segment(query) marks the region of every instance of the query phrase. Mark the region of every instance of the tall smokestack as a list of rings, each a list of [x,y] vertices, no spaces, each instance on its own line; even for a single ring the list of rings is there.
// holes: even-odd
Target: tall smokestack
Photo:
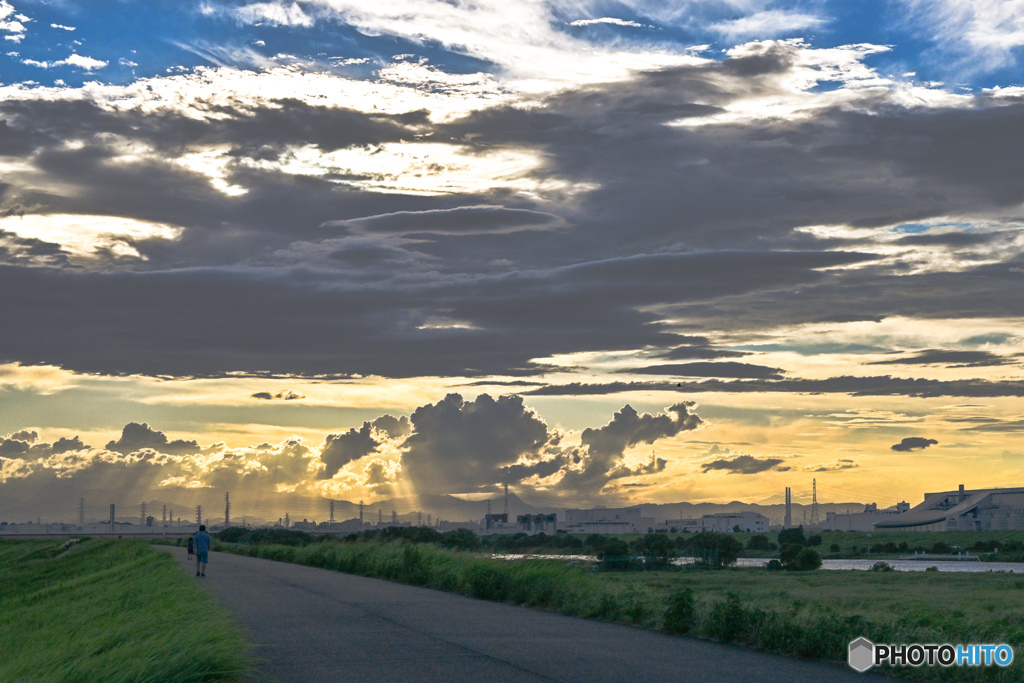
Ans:
[[[230,527],[230,507],[229,492],[225,492],[225,528]]]
[[[115,530],[115,504],[111,502],[110,507],[110,530],[112,534]]]
[[[785,487],[785,505],[784,528],[789,528],[792,526],[791,507],[791,487]]]

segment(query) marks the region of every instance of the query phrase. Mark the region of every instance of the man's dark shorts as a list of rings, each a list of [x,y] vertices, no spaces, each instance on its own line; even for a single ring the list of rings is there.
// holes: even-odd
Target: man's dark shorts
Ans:
[[[200,553],[196,553],[197,561],[204,563],[208,563],[208,558],[209,552],[202,552]]]

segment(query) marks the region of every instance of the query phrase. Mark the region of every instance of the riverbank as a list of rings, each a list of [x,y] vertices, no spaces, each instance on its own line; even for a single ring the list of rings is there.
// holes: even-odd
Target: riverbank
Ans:
[[[569,615],[619,622],[680,634],[684,633],[800,657],[845,661],[849,642],[860,636],[882,643],[1024,643],[1024,578],[1008,574],[959,575],[934,573],[852,571],[771,572],[760,569],[609,573],[594,572],[586,566],[555,560],[511,562],[481,556],[479,552],[446,550],[433,545],[400,542],[327,540],[303,546],[216,543],[217,550],[320,567],[450,591],[481,598],[545,609]],[[1024,681],[1024,667],[1016,663],[1008,668],[901,668],[889,670],[897,676],[927,680],[972,681],[979,680]]]
[[[247,642],[225,611],[181,571],[170,556],[142,542],[93,539],[77,541],[51,540],[0,540],[0,652],[0,681],[74,681],[82,683],[121,681],[158,681],[169,683],[236,680],[249,669]]]

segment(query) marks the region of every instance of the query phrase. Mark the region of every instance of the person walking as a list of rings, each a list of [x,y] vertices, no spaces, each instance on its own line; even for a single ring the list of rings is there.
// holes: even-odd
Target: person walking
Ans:
[[[199,531],[195,536],[196,564],[196,576],[205,576],[205,571],[208,559],[211,536],[207,533],[205,525],[200,525]]]
[[[190,561],[193,557],[194,551],[194,542],[193,537],[190,536],[187,541],[187,550],[188,558]]]

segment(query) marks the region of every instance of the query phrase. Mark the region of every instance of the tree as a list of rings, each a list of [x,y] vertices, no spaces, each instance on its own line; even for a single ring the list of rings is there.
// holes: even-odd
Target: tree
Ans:
[[[780,554],[780,561],[783,568],[790,571],[805,571],[814,570],[820,568],[822,562],[820,554],[812,548],[794,544],[789,544],[782,547]]]
[[[800,527],[785,529],[779,532],[778,539],[779,545],[783,547],[790,544],[805,545],[807,544],[802,526]]]
[[[705,531],[692,535],[688,547],[692,552],[697,564],[717,568],[729,566],[735,563],[743,546],[738,540],[729,534],[709,531]]]
[[[766,534],[757,534],[750,538],[747,544],[748,549],[755,550],[770,550],[770,542]]]

